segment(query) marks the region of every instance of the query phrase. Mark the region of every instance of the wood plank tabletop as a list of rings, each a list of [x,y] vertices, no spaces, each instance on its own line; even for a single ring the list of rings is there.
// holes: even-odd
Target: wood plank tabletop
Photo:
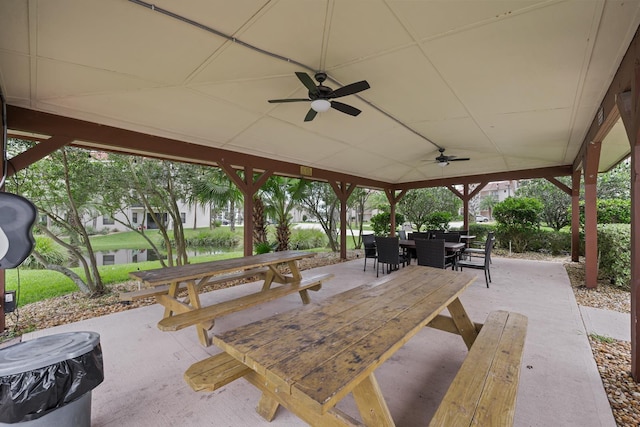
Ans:
[[[409,266],[378,281],[357,287],[318,303],[252,323],[213,337],[215,344],[265,377],[270,387],[295,396],[317,413],[325,413],[412,337],[461,294],[476,278],[472,274],[419,266]]]
[[[315,253],[303,251],[282,251],[243,257],[221,260],[148,270],[144,271],[135,271],[128,274],[134,279],[139,280],[150,286],[188,280],[198,279],[210,274],[223,274],[244,269],[255,268],[289,262],[315,256]]]

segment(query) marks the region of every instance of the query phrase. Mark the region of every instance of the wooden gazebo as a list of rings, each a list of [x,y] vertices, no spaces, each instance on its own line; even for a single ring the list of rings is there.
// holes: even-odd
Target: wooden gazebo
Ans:
[[[596,177],[631,154],[632,185],[632,374],[639,381],[640,245],[637,235],[640,218],[638,174],[640,47],[640,1],[537,1],[512,3],[481,1],[463,6],[454,2],[358,1],[279,1],[179,3],[163,1],[152,4],[137,0],[110,2],[18,0],[0,3],[0,90],[5,100],[3,122],[9,136],[40,141],[34,148],[10,160],[5,174],[12,174],[65,145],[137,154],[222,167],[245,194],[245,253],[250,254],[252,194],[273,174],[328,181],[343,203],[357,185],[384,190],[393,208],[409,188],[448,186],[465,204],[489,181],[544,177],[571,195],[576,208],[582,181],[586,204],[586,282],[591,288],[597,284]],[[363,113],[353,117],[354,111],[337,105],[305,122],[309,103],[267,103],[269,99],[308,98],[308,90],[294,72],[305,72],[312,78],[317,70],[328,73],[324,84],[334,89],[365,79],[372,88],[339,99]],[[440,150],[472,160],[439,167],[434,160]],[[578,209],[573,209],[573,260],[578,259]],[[346,206],[342,203],[342,255],[346,247]],[[559,182],[558,176],[573,176],[571,189]],[[4,274],[0,274],[0,298],[4,293]],[[4,314],[0,303],[0,326],[4,329]]]

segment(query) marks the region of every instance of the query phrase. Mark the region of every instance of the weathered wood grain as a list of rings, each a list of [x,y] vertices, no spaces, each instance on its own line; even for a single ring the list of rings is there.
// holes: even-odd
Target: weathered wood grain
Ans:
[[[430,427],[443,426],[508,426],[513,425],[521,361],[526,336],[527,318],[520,314],[503,311],[497,311],[490,314],[430,423]]]

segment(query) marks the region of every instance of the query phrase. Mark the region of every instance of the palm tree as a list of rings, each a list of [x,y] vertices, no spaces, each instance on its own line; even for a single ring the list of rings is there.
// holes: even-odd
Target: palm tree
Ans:
[[[498,202],[498,200],[497,196],[493,195],[489,195],[481,199],[479,207],[483,210],[488,210],[489,212],[489,218],[492,219],[492,211],[495,206]]]
[[[266,213],[275,219],[276,223],[276,227],[277,251],[287,250],[289,245],[291,218],[291,212],[301,201],[304,189],[307,185],[307,181],[292,178],[288,178],[277,176],[272,176],[266,182],[261,190],[261,196],[264,201]]]
[[[198,180],[194,182],[192,194],[188,198],[190,203],[198,202],[204,204],[214,205],[218,207],[224,207],[229,206],[229,223],[231,231],[235,231],[235,206],[242,203],[244,199],[243,193],[237,187],[233,181],[220,169],[214,168],[209,170]]]

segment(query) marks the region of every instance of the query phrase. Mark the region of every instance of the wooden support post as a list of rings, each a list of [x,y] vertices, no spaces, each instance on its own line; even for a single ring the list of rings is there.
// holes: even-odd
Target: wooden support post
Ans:
[[[640,67],[636,66],[634,79],[631,90],[620,94],[616,98],[616,103],[629,140],[631,151],[630,159],[631,163],[631,241],[631,277],[630,281],[631,295],[630,299],[631,305],[631,375],[636,382],[640,382],[640,335],[640,213],[640,88]]]
[[[347,247],[346,237],[347,215],[346,216],[348,198],[356,187],[354,184],[349,184],[342,182],[330,181],[330,184],[340,201],[340,259],[347,260],[346,246]]]
[[[447,188],[455,195],[463,201],[463,210],[464,220],[463,229],[469,230],[469,201],[479,193],[487,184],[487,182],[481,182],[474,187],[470,192],[471,184],[463,184],[463,193],[461,193],[452,185],[448,185]]]
[[[581,175],[580,170],[574,170],[572,177],[572,191],[571,195],[572,201],[571,234],[571,258],[573,262],[579,262],[580,244],[580,210],[579,201],[580,191]]]
[[[469,194],[469,184],[464,184],[463,191],[463,229],[465,230],[469,230],[469,203],[470,199]]]
[[[390,224],[391,222],[390,236],[395,236],[396,222],[395,224],[396,207],[397,203],[403,198],[406,193],[406,190],[402,190],[397,195],[395,189],[386,188],[385,193],[390,204]]]
[[[253,230],[254,226],[253,219],[253,196],[273,173],[267,170],[263,172],[254,178],[254,170],[252,166],[248,165],[244,165],[244,176],[240,177],[235,169],[222,158],[217,162],[227,175],[238,187],[242,192],[244,196],[244,256],[249,256],[253,255]]]
[[[588,147],[585,154],[584,171],[585,193],[585,276],[585,284],[587,288],[597,288],[598,258],[597,231],[597,178],[599,161],[601,146],[601,142],[591,142]]]
[[[640,382],[640,356],[638,353],[640,350],[640,243],[640,138],[636,138],[635,144],[632,144],[631,159],[631,268],[631,278],[630,282],[631,292],[631,337],[632,353],[631,370],[632,376],[636,382]]]

